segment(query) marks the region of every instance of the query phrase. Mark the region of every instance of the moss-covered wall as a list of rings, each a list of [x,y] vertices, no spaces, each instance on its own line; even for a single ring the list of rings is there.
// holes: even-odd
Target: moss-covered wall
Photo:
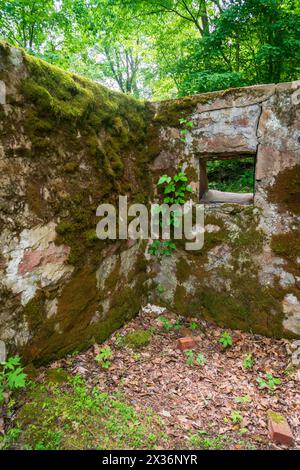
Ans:
[[[152,133],[151,119],[154,112],[149,105],[62,70],[1,43],[0,48],[0,79],[7,83],[6,105],[0,107],[0,156],[2,193],[0,222],[2,263],[0,267],[1,296],[0,309],[0,323],[1,337],[11,352],[19,350],[27,360],[46,360],[104,339],[125,321],[138,312],[147,290],[141,287],[147,277],[146,268],[138,257],[132,258],[132,274],[116,271],[110,289],[97,289],[97,272],[106,255],[114,250],[115,256],[130,257],[132,248],[126,243],[100,241],[96,235],[96,207],[103,202],[116,203],[118,195],[128,195],[128,203],[149,201],[152,191],[150,181],[149,163],[158,155],[148,136]],[[39,227],[50,227],[53,222],[55,227],[54,236],[45,242],[44,233],[39,233]],[[12,266],[12,251],[23,272]],[[10,269],[15,280],[12,293],[8,273]],[[68,247],[68,256],[61,256],[59,247]],[[143,260],[143,248],[138,249]]]
[[[199,315],[225,325],[277,336],[298,336],[294,319],[291,328],[286,318],[297,315],[299,292],[299,246],[297,160],[299,156],[294,129],[298,114],[297,87],[288,84],[283,90],[272,85],[229,90],[155,104],[141,102],[48,64],[0,42],[0,79],[6,83],[6,105],[0,105],[0,204],[0,340],[4,341],[10,354],[18,350],[26,361],[42,362],[105,339],[113,331],[138,312],[143,302],[150,299],[186,315]],[[128,203],[137,202],[148,203],[156,197],[155,182],[163,172],[174,173],[182,163],[197,194],[199,174],[198,158],[210,154],[217,157],[221,149],[223,157],[238,151],[257,155],[256,207],[230,206],[210,207],[206,212],[207,231],[204,248],[198,253],[187,253],[180,244],[173,258],[159,260],[145,257],[145,242],[101,241],[96,237],[96,207],[103,202],[117,203],[118,195],[128,195]],[[194,126],[182,143],[180,118],[193,120]],[[281,128],[273,151],[271,145],[274,122]],[[267,148],[273,155],[270,175],[265,168]],[[285,106],[292,106],[288,123]],[[285,130],[289,127],[291,137],[287,140]],[[288,161],[284,160],[283,152],[288,152]]]

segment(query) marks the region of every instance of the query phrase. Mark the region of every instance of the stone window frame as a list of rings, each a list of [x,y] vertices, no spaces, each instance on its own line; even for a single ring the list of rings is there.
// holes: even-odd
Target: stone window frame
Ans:
[[[205,204],[221,204],[232,203],[236,204],[247,205],[254,204],[255,190],[257,155],[256,152],[238,155],[218,155],[208,154],[199,156],[199,202]],[[228,192],[220,191],[216,190],[219,194],[224,194],[224,200],[212,199],[208,199],[203,196],[209,191],[215,191],[213,190],[209,190],[208,186],[209,182],[207,174],[207,162],[211,161],[220,160],[238,160],[246,158],[250,158],[249,157],[253,159],[253,170],[254,178],[253,191],[250,193]],[[231,195],[231,198],[226,199],[226,195]]]

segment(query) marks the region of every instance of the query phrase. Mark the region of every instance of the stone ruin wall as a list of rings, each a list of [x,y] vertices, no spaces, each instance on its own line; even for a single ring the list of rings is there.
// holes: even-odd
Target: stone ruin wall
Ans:
[[[19,50],[0,43],[0,85],[7,90],[5,102],[0,103],[0,339],[10,353],[19,352],[26,361],[43,362],[101,341],[136,314],[143,303],[150,302],[164,306],[182,315],[202,317],[228,327],[237,328],[277,337],[300,337],[300,127],[300,82],[275,85],[264,85],[216,92],[157,103],[141,103],[31,58]],[[129,202],[148,202],[156,197],[155,183],[162,173],[173,173],[183,163],[197,196],[199,188],[199,162],[205,159],[236,157],[250,154],[256,159],[254,205],[214,204],[205,206],[205,243],[201,252],[186,252],[180,244],[174,255],[160,260],[148,255],[145,241],[137,242],[124,240],[104,242],[95,238],[96,208],[102,202],[116,203],[118,195],[127,195]],[[181,143],[179,120],[182,116],[195,124],[188,134],[186,144]]]

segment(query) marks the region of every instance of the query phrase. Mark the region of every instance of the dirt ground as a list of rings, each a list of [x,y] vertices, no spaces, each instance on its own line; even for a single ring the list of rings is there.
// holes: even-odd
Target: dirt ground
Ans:
[[[97,345],[85,352],[53,363],[49,368],[62,368],[73,375],[80,374],[89,386],[98,388],[103,392],[116,393],[121,396],[139,412],[150,408],[161,417],[168,444],[164,444],[165,448],[175,449],[194,448],[261,449],[284,449],[284,446],[276,444],[268,438],[267,412],[270,410],[281,413],[287,418],[295,438],[295,448],[300,448],[300,391],[299,372],[289,368],[289,357],[286,351],[287,340],[276,340],[252,334],[228,330],[232,337],[233,345],[225,350],[219,342],[220,336],[224,330],[206,322],[193,319],[181,319],[180,325],[177,317],[170,312],[159,313],[156,307],[146,306],[135,319],[119,330],[103,344]],[[194,365],[187,365],[187,355],[178,349],[177,339],[189,335],[195,335],[198,339],[194,352],[194,360],[201,354],[205,359],[205,364],[199,366],[195,361]],[[126,334],[138,330],[151,330],[152,334],[149,344],[139,349],[132,349],[125,345]],[[266,388],[259,388],[257,377],[264,378],[267,372],[282,381],[273,391]],[[112,350],[109,369],[103,368],[95,359],[101,350],[108,345]],[[254,363],[251,368],[244,368],[243,361],[245,354],[252,354]],[[46,370],[41,368],[38,379],[43,380]],[[167,327],[161,316],[165,317],[172,326]]]

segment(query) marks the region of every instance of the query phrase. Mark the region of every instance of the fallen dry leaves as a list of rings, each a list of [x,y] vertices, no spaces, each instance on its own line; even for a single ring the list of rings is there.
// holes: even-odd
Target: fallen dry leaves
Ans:
[[[193,319],[202,327],[193,333],[202,338],[194,348],[195,356],[200,353],[206,358],[206,364],[202,366],[187,366],[185,355],[177,349],[177,339],[188,333],[192,335],[192,331],[187,329],[189,322],[185,320],[182,330],[165,331],[157,313],[147,307],[132,321],[117,332],[101,346],[97,345],[85,352],[53,363],[50,367],[62,367],[72,373],[82,375],[89,385],[111,393],[118,392],[139,411],[146,408],[152,408],[164,421],[164,430],[170,439],[169,448],[188,448],[190,435],[200,430],[206,430],[212,435],[224,435],[237,432],[242,428],[246,429],[243,439],[250,440],[256,448],[283,448],[269,441],[267,426],[267,410],[272,409],[286,416],[293,431],[297,447],[300,447],[300,383],[297,379],[297,373],[285,373],[289,359],[286,352],[286,340],[277,340],[232,330],[233,345],[231,349],[222,350],[218,340],[223,330],[206,322]],[[155,332],[149,345],[138,352],[120,345],[120,338],[130,331],[153,328]],[[258,376],[263,377],[267,371],[283,381],[274,393],[259,389],[256,382]],[[113,353],[112,364],[108,370],[101,369],[95,358],[103,346],[110,346]],[[251,370],[243,368],[243,356],[250,353],[254,356],[254,364]],[[242,422],[234,423],[230,415],[234,410],[239,411],[242,416]],[[249,401],[242,403],[236,403],[235,398],[249,395]],[[176,318],[170,311],[163,314],[172,321]],[[237,442],[231,448],[242,449],[244,445]]]

